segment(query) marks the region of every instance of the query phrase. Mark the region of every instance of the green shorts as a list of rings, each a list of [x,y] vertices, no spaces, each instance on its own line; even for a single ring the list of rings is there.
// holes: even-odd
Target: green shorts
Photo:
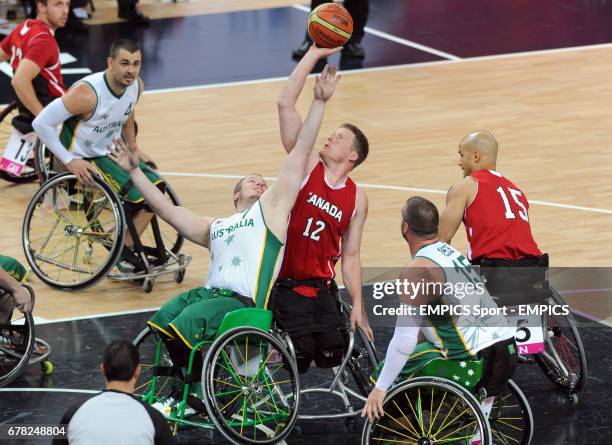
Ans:
[[[140,203],[145,200],[139,190],[131,182],[130,175],[126,172],[107,156],[101,157],[93,158],[89,159],[98,170],[108,184],[125,200],[134,203]],[[139,166],[151,182],[159,188],[165,181],[152,169],[141,160]]]
[[[247,307],[246,303],[234,297],[220,295],[219,290],[199,287],[180,294],[165,303],[160,309],[147,323],[156,329],[172,338],[180,338],[190,350],[198,343],[204,340],[210,340],[214,338],[224,316],[231,311]]]
[[[18,261],[12,257],[0,255],[0,267],[6,272],[18,281],[21,282],[25,281],[25,279],[28,273],[27,269]]]

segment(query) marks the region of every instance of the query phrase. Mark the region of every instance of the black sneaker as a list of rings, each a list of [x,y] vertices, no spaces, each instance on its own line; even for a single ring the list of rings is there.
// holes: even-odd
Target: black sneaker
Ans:
[[[144,15],[140,10],[135,7],[127,10],[119,10],[118,17],[124,19],[133,24],[146,26],[150,25],[150,18]]]
[[[304,40],[300,45],[300,46],[294,49],[292,53],[292,57],[296,59],[301,59],[308,51],[312,45],[313,44],[310,38],[306,37]]]
[[[359,58],[364,58],[365,54],[365,51],[361,43],[357,42],[350,42],[345,45],[342,51],[343,55],[350,57]]]

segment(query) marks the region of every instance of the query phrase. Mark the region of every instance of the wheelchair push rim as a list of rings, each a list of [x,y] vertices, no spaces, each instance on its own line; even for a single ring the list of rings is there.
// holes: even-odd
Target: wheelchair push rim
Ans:
[[[21,375],[25,367],[29,364],[31,355],[34,348],[35,334],[33,319],[30,312],[25,314],[19,314],[11,320],[10,324],[6,326],[0,326],[0,387],[5,386]],[[19,340],[19,344],[15,344],[15,340]]]
[[[300,397],[298,375],[296,365],[283,343],[276,337],[259,329],[239,327],[228,331],[215,340],[206,354],[202,376],[202,384],[204,391],[204,401],[210,419],[225,438],[234,443],[245,444],[272,444],[283,440],[291,431],[297,419]]]
[[[22,237],[25,256],[34,273],[44,282],[52,287],[67,290],[81,289],[93,285],[107,274],[117,261],[123,247],[125,232],[124,224],[125,218],[119,199],[110,186],[95,175],[93,186],[84,186],[79,183],[74,175],[68,173],[56,176],[42,186],[35,194],[27,209],[23,224]]]
[[[479,403],[472,394],[460,386],[448,380],[432,377],[419,377],[405,382],[392,389],[387,395],[383,404],[384,416],[371,423],[366,421],[362,436],[362,445],[373,444],[405,443],[410,444],[445,444],[450,445],[469,444],[471,439],[479,435],[481,445],[488,445],[492,444],[490,427]]]
[[[573,316],[570,314],[566,316],[560,315],[546,315],[542,317],[543,325],[545,350],[535,356],[536,362],[551,382],[570,393],[579,393],[583,387],[587,376],[587,364],[586,353]],[[565,305],[563,299],[553,290],[551,305]]]
[[[505,388],[496,398],[494,402],[488,419],[492,433],[493,445],[506,445],[510,444],[519,445],[529,445],[533,437],[534,429],[534,424],[532,412],[529,404],[526,398],[514,381],[509,380]]]

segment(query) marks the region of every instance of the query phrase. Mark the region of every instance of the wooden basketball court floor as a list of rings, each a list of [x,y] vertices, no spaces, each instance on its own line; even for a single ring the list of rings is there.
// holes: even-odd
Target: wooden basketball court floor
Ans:
[[[612,315],[609,247],[612,241],[611,149],[612,93],[608,78],[612,65],[612,45],[604,45],[373,68],[346,72],[329,106],[317,145],[341,122],[351,122],[363,128],[371,142],[370,158],[351,175],[367,192],[370,205],[362,246],[363,267],[402,267],[410,257],[399,230],[399,214],[403,201],[417,194],[432,200],[442,209],[447,188],[462,176],[457,164],[457,143],[466,133],[480,128],[492,131],[501,143],[498,170],[513,180],[529,196],[531,225],[540,247],[551,255],[551,266],[579,271],[576,281],[555,268],[552,279],[576,312],[610,326]],[[172,184],[185,206],[202,215],[225,216],[233,212],[231,188],[239,178],[253,171],[274,178],[285,155],[279,142],[275,100],[282,86],[282,79],[164,89],[145,93],[136,109],[140,130],[139,143],[156,161],[167,180]],[[133,337],[139,330],[148,308],[156,308],[173,295],[204,283],[208,268],[208,251],[187,241],[183,251],[195,257],[181,286],[161,277],[150,295],[135,285],[104,280],[90,289],[71,293],[49,289],[33,276],[29,279],[38,296],[34,314],[38,317],[40,337],[54,340],[59,364],[54,382],[34,380],[35,370],[11,386],[59,388],[57,393],[2,393],[5,401],[18,409],[6,409],[10,419],[26,410],[25,422],[55,422],[73,399],[60,388],[99,389],[99,378],[94,375],[104,343],[118,336]],[[587,412],[561,409],[549,390],[532,381],[532,373],[521,372],[520,383],[538,410],[537,431],[558,432],[536,443],[576,443],[576,439],[595,432],[589,443],[609,443],[609,429],[589,415],[606,405],[606,391],[600,384],[610,372],[605,366],[594,373]],[[21,245],[21,226],[26,207],[38,185],[15,186],[1,182],[2,230],[0,252],[25,262]],[[605,363],[609,332],[598,323],[585,325],[590,357],[594,364]],[[311,97],[312,78],[299,101],[299,109],[305,114]],[[462,227],[452,243],[463,252],[467,246]],[[357,436],[339,434],[333,443],[355,443]],[[320,435],[320,424],[312,426],[304,442]],[[389,332],[384,331],[376,340],[383,353]],[[563,426],[556,425],[552,411],[563,414]],[[109,317],[98,315],[131,312],[137,314]],[[83,322],[58,322],[84,318]],[[202,443],[198,435],[193,443]]]
[[[464,134],[477,129],[491,130],[501,143],[498,170],[513,180],[529,197],[532,230],[541,248],[550,254],[552,267],[600,268],[612,266],[608,246],[612,245],[612,195],[610,191],[612,92],[606,81],[612,48],[601,47],[505,57],[485,57],[480,59],[346,72],[329,106],[317,145],[322,145],[327,135],[341,122],[352,122],[364,129],[370,140],[371,150],[368,160],[351,175],[368,192],[370,213],[363,234],[362,261],[364,267],[402,267],[410,257],[399,231],[399,212],[403,202],[415,193],[432,200],[442,209],[447,188],[462,176],[457,164],[457,144]],[[284,156],[279,140],[275,101],[283,84],[280,80],[145,94],[137,108],[141,147],[153,156],[187,208],[204,215],[223,216],[233,213],[231,192],[236,179],[254,171],[273,178]],[[144,294],[138,286],[106,280],[89,289],[72,293],[49,289],[32,276],[31,282],[38,294],[35,314],[46,319],[54,319],[156,307],[180,290],[203,284],[208,268],[208,251],[188,242],[183,250],[194,257],[184,283],[179,287],[170,279],[159,279],[152,294]],[[3,182],[0,187],[3,198],[2,252],[23,260],[21,241],[22,218],[36,185],[13,186]],[[568,298],[577,309],[597,316],[608,311],[610,290],[574,293]],[[567,283],[570,290],[612,288],[609,274],[599,273],[597,282]],[[312,78],[299,101],[299,108],[304,114],[311,100]],[[467,250],[465,235],[461,227],[452,244],[463,251]]]

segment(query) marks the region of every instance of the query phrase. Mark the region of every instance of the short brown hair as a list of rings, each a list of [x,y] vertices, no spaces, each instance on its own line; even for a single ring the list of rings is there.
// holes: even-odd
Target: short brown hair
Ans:
[[[263,176],[257,173],[252,173],[242,178],[236,183],[233,191],[234,199],[234,206],[237,207],[237,203],[238,199],[234,197],[241,189],[242,184],[245,179],[251,176],[259,176],[263,178]]]
[[[134,53],[142,50],[140,46],[137,42],[127,39],[118,39],[111,45],[109,53],[109,57],[113,59],[117,57],[120,50],[124,49],[130,53]]]
[[[353,133],[354,137],[353,145],[353,149],[358,153],[358,157],[354,164],[353,168],[354,168],[361,164],[367,157],[369,153],[369,143],[367,138],[363,132],[356,126],[352,124],[348,123],[344,123],[340,127],[347,129]]]
[[[431,201],[419,196],[413,196],[407,200],[402,210],[402,222],[408,224],[410,230],[420,237],[431,238],[438,234],[439,216],[437,208]]]

